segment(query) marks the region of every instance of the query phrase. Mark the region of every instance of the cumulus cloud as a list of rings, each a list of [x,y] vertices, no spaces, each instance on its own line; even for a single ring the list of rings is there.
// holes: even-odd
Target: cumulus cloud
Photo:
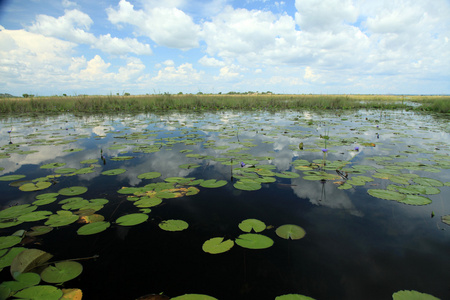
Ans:
[[[198,62],[203,65],[209,67],[221,67],[225,65],[226,64],[222,61],[216,59],[216,58],[205,56],[203,56]]]
[[[147,4],[144,9],[136,10],[132,4],[125,0],[120,0],[117,10],[111,7],[107,9],[108,19],[112,24],[129,24],[135,26],[139,35],[147,36],[159,45],[186,50],[198,46],[200,26],[194,23],[191,17],[173,5],[178,3],[162,1],[157,2],[153,1]]]
[[[173,61],[170,60],[165,62],[164,61],[165,67],[157,72],[159,74],[152,79],[155,82],[176,82],[180,84],[192,83],[199,82],[204,72],[200,72],[194,69],[192,64],[188,63],[181,64],[180,66],[176,67]]]

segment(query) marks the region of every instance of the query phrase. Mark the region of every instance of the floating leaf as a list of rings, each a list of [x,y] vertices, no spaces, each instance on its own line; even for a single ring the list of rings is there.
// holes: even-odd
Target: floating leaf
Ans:
[[[118,225],[127,226],[132,226],[140,224],[146,221],[149,217],[149,216],[143,213],[133,213],[135,214],[130,214],[119,217],[116,221],[116,222]]]
[[[247,219],[243,221],[237,226],[242,230],[242,231],[250,233],[252,230],[257,233],[262,231],[266,229],[266,224],[263,222],[259,220],[255,219]]]
[[[280,173],[275,173],[275,176],[282,178],[287,178],[291,179],[300,177],[300,175],[298,173],[285,171]]]
[[[406,195],[393,191],[381,189],[370,189],[366,191],[371,195],[371,196],[382,199],[389,200],[393,200],[398,201],[402,200],[406,198]]]
[[[54,168],[61,167],[66,165],[66,163],[59,162],[61,163],[51,163],[43,165],[39,168],[44,169],[49,169]]]
[[[18,174],[16,175],[10,175],[0,176],[0,181],[13,181],[21,179],[27,176],[23,175],[20,175]]]
[[[201,185],[199,186],[206,188],[218,188],[226,185],[228,181],[222,180],[208,179],[210,180],[205,180],[199,184]]]
[[[59,300],[63,294],[63,292],[59,289],[53,286],[47,285],[38,285],[40,286],[35,286],[27,288],[15,294],[14,297],[22,299],[35,300]]]
[[[239,235],[235,242],[240,246],[245,248],[252,249],[263,249],[271,247],[274,243],[272,239],[266,236],[260,234],[256,234],[248,233],[247,234],[243,234]]]
[[[79,163],[83,164],[92,164],[97,163],[98,159],[86,159],[88,160],[84,160]]]
[[[11,247],[21,242],[22,238],[23,237],[15,236],[0,236],[0,249],[10,248]]]
[[[135,202],[134,203],[135,206],[141,208],[146,208],[156,206],[162,203],[162,199],[155,197],[142,197],[141,199]]]
[[[42,181],[44,182],[30,183],[26,183],[20,186],[19,189],[22,191],[28,192],[33,191],[42,190],[47,188],[51,186],[53,184],[50,182]]]
[[[417,195],[406,195],[406,196],[404,199],[400,200],[398,200],[398,202],[410,205],[427,205],[432,203],[432,200],[426,197]]]
[[[37,209],[37,206],[32,206],[29,204],[21,204],[23,205],[18,205],[10,207],[4,210],[0,211],[0,219],[8,219],[15,218],[19,216],[33,211]]]
[[[45,234],[53,230],[53,227],[47,226],[33,226],[35,227],[31,227],[31,231],[29,231],[25,234],[28,236],[37,236]]]
[[[423,293],[413,290],[404,290],[396,292],[392,295],[393,300],[439,300],[439,298],[437,298],[429,294]]]
[[[82,298],[82,290],[78,289],[62,289],[63,294],[62,298],[59,299],[61,300],[81,300]]]
[[[53,213],[49,211],[35,211],[30,213],[29,213],[18,217],[18,220],[25,222],[30,222],[42,220],[49,218],[47,217]]]
[[[69,211],[63,211],[57,211],[57,214],[51,215],[45,223],[45,225],[53,227],[59,227],[63,226],[68,225],[77,221],[79,217],[80,216],[76,215]]]
[[[234,242],[231,240],[225,240],[225,242],[223,237],[215,237],[205,241],[202,247],[203,251],[209,253],[213,254],[217,254],[225,252],[229,250],[234,246]]]
[[[78,277],[81,273],[83,269],[82,265],[80,263],[73,261],[64,261],[62,262],[57,262],[53,265],[49,266],[42,271],[40,275],[43,281],[50,283],[62,283]]]
[[[11,264],[10,273],[15,278],[22,273],[25,273],[46,262],[54,256],[42,250],[36,249],[26,249],[18,254],[13,260]]]
[[[258,190],[262,188],[261,183],[258,182],[253,180],[247,179],[243,179],[238,181],[233,185],[236,189],[248,191],[253,191]]]
[[[281,226],[276,229],[276,234],[281,238],[294,240],[303,238],[306,234],[305,230],[301,227],[297,225],[290,224],[286,224]]]
[[[179,168],[188,169],[192,169],[200,167],[201,165],[193,163],[189,164],[185,164],[179,165]]]
[[[100,221],[98,222],[90,223],[83,226],[78,229],[77,232],[78,235],[90,235],[98,233],[103,231],[110,227],[110,222]]]
[[[142,179],[153,179],[157,178],[161,176],[161,173],[157,172],[146,172],[148,173],[144,173],[137,176],[137,178]]]
[[[310,297],[298,294],[287,294],[285,295],[279,296],[274,299],[276,300],[315,300],[315,299]]]
[[[59,194],[66,196],[72,196],[79,195],[85,193],[88,189],[87,187],[79,186],[72,186],[74,187],[64,188],[58,191]]]
[[[110,159],[113,161],[120,161],[129,160],[135,158],[132,156],[123,156],[119,157],[114,157]]]
[[[441,221],[446,224],[449,225],[450,225],[450,215],[445,215],[441,217]]]
[[[424,186],[440,187],[444,185],[441,181],[435,179],[422,177],[418,177],[420,178],[414,178],[413,181],[418,184]]]
[[[74,152],[78,152],[84,150],[81,148],[76,148],[72,149],[67,149],[62,151],[65,152],[70,152],[70,153]]]
[[[35,273],[23,273],[17,276],[15,281],[6,281],[1,284],[0,283],[0,288],[6,288],[10,290],[12,292],[16,292],[23,289],[39,284],[39,283],[41,279],[39,275]]]
[[[124,169],[119,168],[117,169],[113,169],[105,171],[100,174],[104,175],[108,175],[109,176],[122,174],[123,173],[127,171]]]
[[[12,247],[14,248],[0,250],[0,270],[6,267],[10,266],[14,258],[20,253],[25,250],[26,250],[26,248],[20,247]]]
[[[174,219],[170,220],[162,221],[159,225],[160,228],[166,231],[181,231],[187,229],[189,225],[188,224],[188,223],[182,220],[172,220]]]
[[[186,294],[184,295],[171,298],[171,300],[218,300],[218,299],[207,295],[197,294]]]

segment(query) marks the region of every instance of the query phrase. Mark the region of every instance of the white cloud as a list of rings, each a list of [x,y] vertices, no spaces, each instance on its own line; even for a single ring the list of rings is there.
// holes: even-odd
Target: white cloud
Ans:
[[[106,35],[102,35],[97,39],[93,45],[93,47],[101,50],[108,53],[120,55],[120,54],[133,53],[140,55],[149,55],[153,53],[149,45],[140,43],[137,39],[133,38],[128,38],[120,39],[115,37],[111,37],[109,33]]]
[[[305,68],[305,73],[303,78],[308,81],[315,81],[320,78],[320,76],[316,74],[314,74],[313,70],[309,66]]]
[[[222,61],[216,59],[212,57],[209,57],[205,55],[205,56],[202,57],[198,62],[203,65],[209,67],[220,67],[225,65],[226,64]]]
[[[152,77],[152,81],[157,82],[176,82],[180,84],[193,83],[200,81],[203,74],[203,72],[199,72],[193,68],[193,64],[187,63],[181,64],[180,66],[176,67],[173,62],[169,60],[163,63],[167,66],[162,69],[158,71],[158,75],[153,78]]]
[[[230,65],[232,66],[225,66],[220,69],[220,73],[219,76],[214,76],[215,81],[216,80],[231,81],[244,77],[238,71],[238,67],[234,65]]]
[[[116,24],[124,23],[134,25],[137,29],[137,34],[147,36],[159,45],[186,50],[191,48],[198,47],[199,34],[200,26],[194,23],[191,17],[173,5],[179,3],[165,2],[166,1],[150,2],[145,8],[145,10],[135,10],[133,5],[125,0],[121,0],[117,10],[111,7],[107,9],[108,19],[111,23]]]

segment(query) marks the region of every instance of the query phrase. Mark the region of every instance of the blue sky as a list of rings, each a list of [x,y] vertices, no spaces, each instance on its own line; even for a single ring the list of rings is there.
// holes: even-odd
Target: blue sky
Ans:
[[[177,93],[218,93],[256,91],[271,91],[277,93],[312,94],[450,94],[450,0],[376,0],[307,0],[285,1],[253,0],[234,1],[228,0],[104,0],[96,1],[0,0],[0,93],[47,95],[112,94],[128,92],[132,94]]]

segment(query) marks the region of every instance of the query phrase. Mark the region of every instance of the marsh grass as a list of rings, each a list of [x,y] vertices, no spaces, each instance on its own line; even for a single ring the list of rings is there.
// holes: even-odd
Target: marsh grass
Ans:
[[[174,110],[189,111],[243,110],[282,110],[287,109],[296,110],[307,109],[316,110],[373,108],[374,109],[398,109],[432,111],[446,113],[450,112],[450,96],[412,96],[376,95],[275,95],[271,94],[235,95],[175,95],[166,94],[162,95],[122,96],[84,96],[62,97],[57,96],[47,97],[19,98],[5,98],[0,100],[0,113],[39,113],[84,112],[99,113],[122,112],[150,112]],[[419,103],[415,107],[408,104],[413,102]]]

